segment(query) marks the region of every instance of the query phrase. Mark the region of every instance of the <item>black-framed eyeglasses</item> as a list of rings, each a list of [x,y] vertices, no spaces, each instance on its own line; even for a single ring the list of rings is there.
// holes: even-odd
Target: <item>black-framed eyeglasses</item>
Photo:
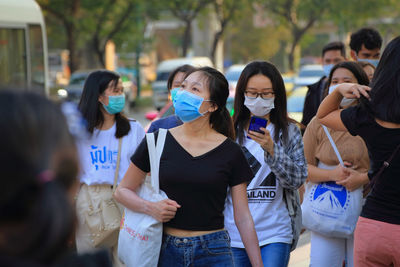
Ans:
[[[265,92],[261,93],[248,91],[245,91],[245,95],[249,98],[254,99],[258,97],[259,96],[261,96],[262,99],[268,99],[273,98],[275,94],[273,93],[275,92]]]

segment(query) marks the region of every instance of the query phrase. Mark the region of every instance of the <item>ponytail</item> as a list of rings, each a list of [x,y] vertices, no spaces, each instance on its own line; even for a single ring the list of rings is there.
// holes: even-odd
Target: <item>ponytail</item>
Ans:
[[[214,112],[211,114],[210,119],[210,123],[213,129],[222,134],[232,139],[233,140],[235,140],[235,134],[233,126],[233,123],[231,118],[229,112],[225,106],[220,108],[219,108]]]
[[[210,95],[210,100],[216,105],[217,109],[210,116],[209,122],[212,128],[218,132],[234,140],[235,136],[232,120],[228,111],[226,107],[227,99],[229,95],[229,86],[228,82],[223,74],[217,70],[213,68],[209,67],[203,67],[196,70],[202,72],[206,77],[208,84]]]

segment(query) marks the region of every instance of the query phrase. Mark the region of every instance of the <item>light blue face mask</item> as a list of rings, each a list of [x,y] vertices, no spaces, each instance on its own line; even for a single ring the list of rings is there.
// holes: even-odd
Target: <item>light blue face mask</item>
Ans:
[[[175,114],[179,117],[181,121],[185,122],[189,122],[193,121],[207,113],[208,111],[201,113],[199,111],[200,107],[204,101],[211,101],[209,100],[205,100],[201,97],[189,92],[185,90],[179,90],[173,99],[173,103],[175,110]]]
[[[343,99],[341,101],[340,106],[342,107],[346,107],[353,103],[355,103],[353,102],[357,100],[355,99],[351,99],[343,97]],[[333,85],[329,87],[329,94],[333,92],[340,84],[335,84],[337,85]]]
[[[103,106],[106,111],[110,114],[114,114],[118,113],[122,111],[125,105],[125,94],[120,94],[122,95],[108,96],[108,104],[107,106],[102,103]]]
[[[357,57],[357,61],[366,62],[367,62],[375,66],[376,68],[379,62],[379,59],[361,59]]]
[[[177,87],[178,88],[173,88],[170,92],[171,96],[171,100],[174,101],[174,99],[177,93],[181,88]]]
[[[326,64],[328,65],[323,65],[323,70],[326,77],[329,77],[331,71],[334,65],[335,64]]]

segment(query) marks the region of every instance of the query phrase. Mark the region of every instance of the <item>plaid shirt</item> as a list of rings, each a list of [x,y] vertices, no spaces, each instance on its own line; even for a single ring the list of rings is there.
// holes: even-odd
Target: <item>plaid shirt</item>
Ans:
[[[288,128],[288,140],[286,144],[283,142],[282,133],[280,135],[281,145],[274,142],[274,154],[272,157],[269,153],[265,152],[265,160],[271,170],[276,176],[280,184],[283,188],[295,190],[299,188],[305,181],[308,176],[306,159],[305,158],[302,137],[299,129],[296,125],[291,123]]]
[[[291,248],[292,252],[296,248],[302,226],[302,214],[299,197],[298,189],[305,181],[308,175],[307,165],[304,153],[303,142],[301,134],[299,129],[296,125],[291,123],[288,128],[288,143],[283,142],[282,133],[280,135],[281,145],[274,142],[274,155],[272,156],[265,152],[264,157],[271,170],[276,176],[280,184],[284,189],[284,199],[291,221],[293,237]]]

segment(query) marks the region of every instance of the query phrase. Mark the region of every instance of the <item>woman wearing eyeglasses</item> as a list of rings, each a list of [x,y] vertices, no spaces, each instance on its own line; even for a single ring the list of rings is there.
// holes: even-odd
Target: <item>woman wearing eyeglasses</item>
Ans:
[[[307,166],[304,155],[302,138],[299,128],[287,117],[286,92],[282,77],[277,69],[270,63],[262,61],[255,61],[247,65],[243,71],[237,83],[234,108],[235,112],[233,117],[237,140],[242,147],[255,176],[248,184],[247,191],[249,207],[254,221],[264,266],[282,267],[288,264],[290,252],[296,245],[300,225],[294,223],[294,216],[301,212],[298,202],[298,195],[297,190],[303,183],[307,176]],[[231,243],[235,266],[251,266],[248,256],[245,250],[238,230],[234,223],[232,199],[229,195],[226,202],[225,217],[225,226],[231,237]],[[260,128],[261,132],[248,131],[252,115],[267,120],[266,128]],[[289,217],[288,206],[293,207],[294,215]],[[292,224],[298,226],[292,228]]]

